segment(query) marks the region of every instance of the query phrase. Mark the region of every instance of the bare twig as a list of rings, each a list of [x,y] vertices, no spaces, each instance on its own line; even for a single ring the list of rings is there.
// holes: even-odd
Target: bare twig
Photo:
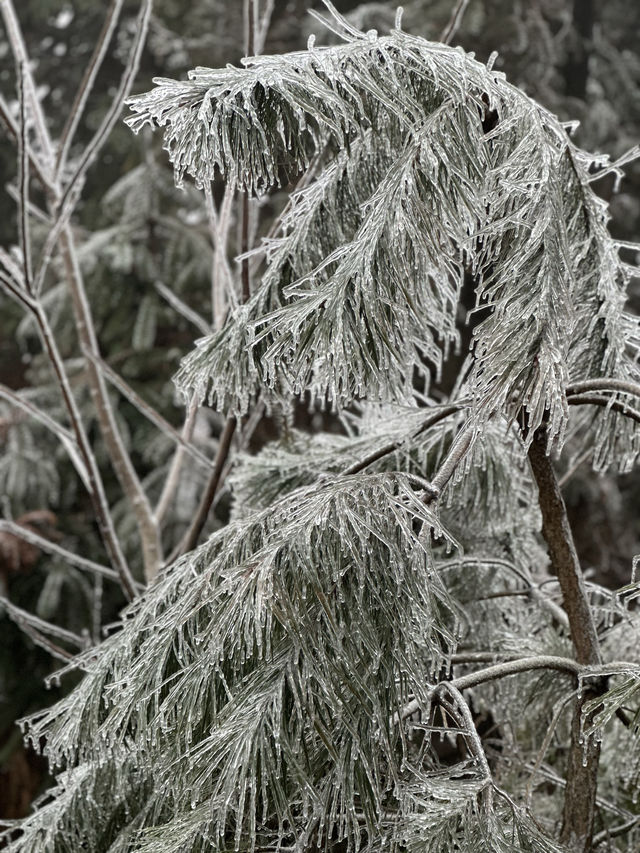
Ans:
[[[599,392],[620,392],[635,396],[640,398],[640,383],[608,377],[589,379],[575,382],[568,386],[566,391],[567,397],[581,394],[592,391]]]
[[[56,179],[59,177],[64,168],[71,143],[82,115],[99,70],[103,62],[123,5],[123,0],[112,0],[108,9],[102,29],[90,60],[87,66],[61,135],[56,164]]]
[[[181,435],[182,440],[179,447],[175,451],[163,489],[154,512],[157,524],[161,525],[175,495],[179,480],[182,467],[185,457],[185,445],[189,445],[192,435],[199,407],[196,402],[192,401],[188,408]],[[207,458],[207,465],[212,464]]]
[[[44,348],[52,365],[72,424],[78,447],[87,471],[91,496],[100,531],[112,562],[119,574],[123,588],[129,598],[135,597],[136,592],[135,583],[126,562],[116,535],[99,469],[85,431],[77,404],[73,395],[63,362],[46,316],[39,303],[32,311],[37,324]]]
[[[459,710],[464,724],[464,733],[471,752],[475,757],[487,783],[491,783],[492,775],[481,740],[476,729],[470,709],[459,688],[452,682],[443,682],[436,686],[434,693],[437,695],[444,690],[450,694]],[[492,798],[492,787],[487,787],[486,792],[486,806],[490,809]]]
[[[62,232],[60,248],[70,291],[78,334],[85,357],[86,371],[89,387],[103,438],[115,473],[135,515],[141,542],[145,576],[148,582],[154,578],[162,561],[162,550],[157,527],[150,504],[122,440],[103,375],[96,363],[88,354],[100,359],[99,347],[91,313],[75,251],[74,240],[68,227]]]
[[[62,215],[66,204],[74,190],[76,184],[83,181],[87,170],[104,144],[117,121],[134,80],[137,73],[147,31],[152,8],[152,0],[142,0],[139,14],[136,22],[135,35],[132,43],[119,86],[113,97],[111,105],[94,136],[86,147],[74,174],[66,185],[63,193],[58,202],[58,211]]]
[[[41,250],[38,265],[35,272],[33,290],[35,295],[40,295],[44,284],[45,277],[53,256],[59,245],[60,237],[62,232],[68,225],[75,206],[81,194],[81,187],[77,186],[64,211],[55,217],[48,232],[43,246]]]
[[[503,568],[518,577],[527,587],[528,593],[542,606],[562,625],[568,629],[569,623],[566,612],[543,592],[540,585],[533,584],[531,579],[515,565],[504,559],[491,557],[485,559],[484,563]],[[459,566],[477,566],[483,563],[476,558],[470,557],[446,561],[437,567],[441,572]]]
[[[346,469],[341,473],[348,475],[359,473],[370,465],[376,462],[399,449],[404,444],[404,440],[388,444]],[[413,434],[412,438],[416,438],[430,427],[460,410],[460,406],[456,405],[449,405],[427,415],[424,422],[417,431]]]
[[[43,172],[50,172],[53,161],[53,151],[41,106],[37,96],[35,84],[29,66],[29,60],[19,24],[15,11],[12,0],[1,0],[0,5],[0,11],[4,21],[8,39],[17,66],[23,69],[23,82],[25,98],[30,103],[32,108],[31,112],[34,123],[34,128],[44,156]],[[22,131],[17,129],[17,139]]]
[[[255,53],[260,54],[264,49],[266,39],[275,5],[275,0],[266,0],[264,11],[256,28],[255,43]]]
[[[587,450],[580,454],[573,464],[559,479],[559,485],[561,488],[566,485],[581,466],[585,462],[593,455],[593,448],[587,448]]]
[[[461,24],[464,14],[469,3],[469,0],[457,0],[456,4],[452,12],[448,22],[440,37],[440,41],[445,44],[450,44]]]
[[[66,629],[48,622],[16,606],[8,599],[4,595],[0,595],[0,606],[4,607],[7,613],[13,621],[21,627],[25,624],[33,628],[39,632],[52,636],[76,646],[81,649],[85,648],[87,644],[86,639]]]
[[[177,313],[181,314],[186,319],[198,328],[203,335],[208,336],[212,334],[213,328],[196,312],[185,303],[174,293],[160,281],[155,281],[154,286],[157,291]]]
[[[181,555],[193,549],[206,523],[211,506],[219,486],[222,475],[230,449],[232,440],[236,427],[236,418],[231,416],[227,420],[220,438],[213,471],[198,507],[194,520],[175,551],[169,558],[168,563],[171,563]]]
[[[26,103],[26,95],[24,89],[24,65],[18,64],[18,83],[20,110],[20,132],[18,138],[18,219],[19,237],[21,246],[25,287],[30,294],[32,287],[32,276],[29,216],[29,178],[28,129]]]
[[[100,473],[83,425],[53,333],[40,303],[28,298],[24,292],[16,294],[13,287],[13,292],[33,314],[46,352],[51,362],[69,414],[80,453],[87,469],[89,489],[101,534],[111,559],[119,574],[125,594],[131,598],[135,596],[135,585],[115,533]],[[24,67],[24,89],[31,105],[35,133],[42,150],[45,161],[44,172],[49,178],[47,186],[52,204],[59,202],[59,188],[52,176],[54,172],[54,151],[30,70],[22,36],[12,0],[3,0],[0,6],[15,60]],[[85,343],[95,343],[95,336],[74,250],[72,233],[67,225],[60,234],[60,246],[73,297],[78,332]],[[93,384],[94,398],[103,403],[98,413],[101,427],[116,426],[102,379],[97,371],[98,382]],[[118,449],[122,449],[116,432],[116,440],[111,442],[110,452],[116,444]],[[1,277],[6,287],[7,277]],[[143,546],[149,536],[143,536]],[[154,564],[159,563],[159,553]]]
[[[216,330],[222,327],[227,311],[228,304],[234,307],[238,304],[233,285],[233,277],[228,260],[228,242],[231,223],[231,215],[232,205],[236,194],[234,185],[230,183],[226,184],[219,214],[216,210],[213,199],[211,184],[207,183],[204,189],[208,221],[212,244],[211,299],[213,325]]]
[[[93,640],[96,645],[100,642],[101,638],[102,615],[103,609],[103,591],[104,583],[101,574],[94,577],[93,591],[92,614],[92,634]]]
[[[7,294],[22,306],[30,310],[32,310],[35,304],[32,298],[19,286],[15,282],[15,281],[1,270],[0,271],[0,284]]]
[[[630,812],[607,799],[598,795],[596,802],[598,808],[605,809],[625,819],[631,819],[632,816]],[[547,781],[562,789],[566,789],[567,785],[566,780],[553,771],[548,765],[542,765],[539,772]],[[523,764],[524,768],[529,770],[533,769],[533,764],[530,762]]]
[[[28,208],[29,214],[32,218],[36,219],[46,226],[51,228],[52,220],[48,213],[47,213],[39,207],[30,199],[28,199]],[[12,184],[7,184],[6,189],[7,193],[17,205],[20,203],[20,193],[18,187]]]
[[[605,829],[595,835],[593,839],[593,847],[596,848],[610,839],[624,834],[635,828],[640,822],[640,816],[634,816],[632,818],[617,826]]]
[[[554,712],[541,746],[539,750],[525,789],[525,802],[528,808],[530,808],[533,788],[533,783],[551,743],[552,738],[562,715],[570,701],[575,699],[575,691],[563,698],[558,701]]]
[[[461,676],[452,680],[452,684],[460,690],[471,688],[488,681],[496,680],[510,675],[537,669],[550,669],[576,676],[583,670],[573,659],[556,656],[534,656],[529,658],[522,658],[511,661],[502,662],[478,671]]]
[[[474,429],[472,425],[467,422],[460,430],[454,440],[448,453],[431,481],[432,493],[427,493],[424,498],[424,502],[428,504],[438,499],[442,491],[454,474],[458,466],[464,458],[472,443],[474,435]]]
[[[195,460],[209,469],[213,467],[213,463],[197,448],[193,445],[161,415],[151,406],[121,377],[101,358],[90,352],[85,352],[86,357],[92,361],[110,383],[148,420],[152,423],[165,435],[181,447]]]
[[[6,102],[0,93],[0,120],[4,125],[9,135],[17,145],[20,134],[19,126],[14,119]],[[31,146],[27,144],[27,151],[30,165],[45,189],[51,190],[52,186],[49,176],[45,173],[45,169]]]
[[[45,412],[15,392],[8,388],[4,384],[0,384],[0,398],[4,398],[14,406],[20,409],[30,415],[46,427],[57,436],[60,440],[74,441],[74,437],[71,432],[52,418]]]
[[[219,441],[214,468],[196,512],[195,518],[178,546],[170,556],[168,563],[172,562],[195,546],[204,527],[223,476],[231,446],[232,439],[236,429],[236,417],[230,416],[227,420]],[[251,296],[249,249],[249,229],[251,209],[249,195],[245,191],[242,202],[241,241],[241,263],[242,301],[247,302]],[[245,55],[253,55],[255,44],[256,8],[256,0],[244,0],[245,44]],[[217,244],[221,245],[223,235],[217,234]],[[211,209],[208,216],[213,219]]]
[[[101,576],[115,582],[119,582],[120,578],[119,574],[111,568],[78,555],[39,535],[22,525],[12,521],[0,519],[0,531],[7,532],[37,547],[43,551],[58,556],[66,562],[93,574]],[[135,584],[138,589],[143,589],[140,585]]]

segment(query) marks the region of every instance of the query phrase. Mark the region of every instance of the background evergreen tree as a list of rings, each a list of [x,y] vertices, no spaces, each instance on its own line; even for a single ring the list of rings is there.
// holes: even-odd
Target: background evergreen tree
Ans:
[[[637,452],[637,321],[622,309],[631,275],[606,227],[607,209],[590,184],[625,165],[583,153],[558,120],[504,80],[492,65],[401,31],[399,16],[389,37],[361,31],[333,11],[328,24],[340,43],[212,71],[199,67],[186,84],[167,80],[131,102],[134,128],[160,123],[179,183],[188,172],[204,190],[208,222],[191,190],[181,204],[153,154],[111,189],[105,201],[115,222],[79,239],[65,224],[78,172],[52,179],[46,157],[50,142],[23,64],[18,119],[4,115],[18,142],[20,249],[4,256],[3,289],[25,308],[48,353],[40,369],[53,367],[61,401],[42,383],[20,396],[5,387],[5,399],[47,427],[71,459],[93,502],[111,569],[58,546],[61,562],[119,581],[132,602],[117,633],[71,663],[86,675],[71,693],[27,722],[28,735],[59,770],[56,789],[12,836],[14,850],[344,850],[625,850],[637,843],[634,799],[637,771],[636,579],[615,594],[583,579],[550,453],[567,448],[569,471],[588,454],[594,470],[630,469]],[[144,387],[160,318],[158,296],[207,335],[183,362],[177,380],[189,404],[181,439],[162,412],[166,391],[151,408],[82,333],[83,293],[95,276],[97,295],[118,276],[145,283],[124,368]],[[31,212],[26,161],[44,190],[76,316],[73,325],[59,300],[67,298],[30,264]],[[194,550],[224,479],[232,441],[247,443],[265,408],[283,427],[283,438],[256,455],[235,456],[230,523]],[[91,642],[4,600],[6,613],[52,653]],[[227,415],[212,465],[191,438],[205,397]],[[185,519],[173,516],[178,474],[186,457],[210,469],[202,498],[191,488]],[[333,432],[311,435],[292,426],[302,402],[333,407]],[[77,330],[92,398],[68,384],[75,368],[50,341],[70,339]],[[267,31],[256,3],[245,4],[246,53],[258,51]],[[185,302],[213,264],[210,323]],[[52,550],[30,520],[3,523],[3,532]],[[118,508],[99,484],[108,458],[125,497]],[[141,414],[160,429],[162,444],[154,451],[144,430],[127,436]],[[103,459],[86,436],[95,411],[107,450]],[[227,261],[235,200],[241,265]],[[99,639],[101,585],[87,592]],[[105,390],[108,381],[133,408],[128,419]],[[2,7],[14,50],[21,51],[10,5]],[[107,139],[104,130],[79,153],[79,169],[87,168],[86,152]],[[459,4],[445,34],[451,38],[465,4]],[[119,324],[113,323],[114,360],[118,356]],[[151,586],[138,596],[143,571]],[[99,334],[108,354],[108,324]]]

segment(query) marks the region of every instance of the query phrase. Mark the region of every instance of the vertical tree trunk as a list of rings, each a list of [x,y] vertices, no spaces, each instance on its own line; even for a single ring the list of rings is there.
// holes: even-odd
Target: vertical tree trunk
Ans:
[[[542,428],[535,433],[529,452],[531,468],[538,487],[540,508],[542,515],[542,532],[547,545],[552,567],[557,575],[563,597],[563,605],[568,617],[572,639],[578,663],[586,665],[598,665],[601,661],[597,634],[562,495],[551,461],[546,451],[547,439],[546,430]],[[574,853],[590,853],[592,847],[598,767],[600,748],[597,742],[582,743],[580,723],[582,708],[587,701],[596,695],[596,688],[583,692],[576,703],[571,728],[571,741],[566,771],[567,782],[560,839]]]

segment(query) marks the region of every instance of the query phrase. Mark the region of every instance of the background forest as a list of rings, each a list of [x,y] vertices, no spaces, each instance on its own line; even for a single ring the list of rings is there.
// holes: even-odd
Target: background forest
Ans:
[[[241,272],[236,256],[266,236],[287,195],[274,192],[252,207],[247,233],[239,217],[229,216],[224,240],[213,241],[211,209],[225,210],[225,186],[215,182],[209,202],[189,183],[177,191],[159,133],[134,136],[118,119],[81,185],[72,220],[79,262],[90,301],[117,424],[143,484],[163,520],[162,545],[166,556],[183,547],[220,442],[232,441],[232,452],[255,452],[290,427],[259,410],[236,437],[226,434],[224,416],[204,407],[192,412],[185,432],[172,378],[195,340],[219,326],[231,297],[211,287],[216,274],[239,280]],[[4,295],[0,300],[0,819],[20,818],[48,783],[46,761],[24,746],[16,720],[57,700],[74,682],[44,683],[65,659],[103,637],[126,603],[121,588],[109,578],[70,564],[55,546],[101,564],[105,557],[90,503],[57,436],[16,404],[16,397],[56,415],[61,406],[32,319]],[[573,139],[583,148],[619,158],[640,140],[640,5],[618,0],[597,4],[592,0],[471,0],[464,2],[410,0],[404,4],[403,29],[436,41],[446,36],[485,63],[496,50],[495,66],[512,82],[563,119],[581,121]],[[629,581],[630,556],[640,553],[640,474],[594,476],[585,457],[563,473],[562,483],[581,563],[590,579],[614,589]],[[210,0],[156,0],[133,92],[148,90],[155,75],[182,79],[192,67],[237,64],[244,51],[243,4]],[[83,1],[24,0],[17,10],[54,139],[65,134],[65,120],[104,23],[106,5]],[[125,0],[119,23],[68,151],[67,168],[73,169],[108,111],[137,31],[139,4]],[[90,436],[98,434],[62,267],[55,259],[46,270],[46,309]],[[622,242],[640,240],[640,164],[626,165],[626,178],[618,188],[613,174],[596,183],[597,192],[611,203],[611,233]],[[303,0],[274,0],[262,52],[277,53],[304,48],[314,23],[307,10],[322,7]],[[99,442],[94,443],[117,533],[137,583],[146,575],[132,512]],[[0,137],[0,245],[7,253],[18,241],[18,153],[5,126]],[[395,21],[395,3],[335,3],[359,29],[388,31]],[[16,72],[7,40],[0,40],[0,92],[10,114],[17,116]],[[311,432],[340,432],[337,419],[301,405],[294,415],[294,427]],[[229,493],[223,483],[205,529],[212,531],[229,519]],[[47,227],[47,215],[34,196],[31,214],[34,239]],[[176,431],[183,437],[182,477],[174,479]],[[435,386],[447,394],[456,376],[454,359]],[[631,310],[640,313],[640,283],[631,282]],[[36,535],[30,542],[15,534],[15,523]],[[50,554],[38,547],[37,536],[54,544]]]

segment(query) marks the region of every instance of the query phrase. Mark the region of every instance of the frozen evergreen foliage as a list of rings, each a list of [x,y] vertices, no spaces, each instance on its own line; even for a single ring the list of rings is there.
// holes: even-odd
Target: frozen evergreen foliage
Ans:
[[[240,417],[262,398],[274,411],[291,410],[295,394],[330,403],[340,414],[344,435],[289,432],[281,443],[240,459],[232,477],[234,501],[231,523],[170,566],[125,612],[120,631],[73,661],[85,674],[73,693],[25,722],[26,735],[58,771],[57,784],[7,849],[13,853],[295,851],[558,853],[593,849],[560,832],[572,707],[586,695],[580,726],[585,752],[603,739],[595,831],[605,850],[636,850],[635,798],[640,776],[637,584],[615,596],[586,583],[585,595],[600,645],[601,664],[576,664],[570,625],[542,538],[538,493],[526,455],[537,434],[547,434],[549,449],[594,450],[593,467],[630,467],[640,446],[636,421],[638,323],[622,311],[629,272],[606,228],[606,207],[589,186],[595,170],[608,166],[577,149],[558,120],[469,54],[405,34],[398,25],[389,36],[358,32],[334,14],[342,45],[246,60],[244,68],[197,69],[186,83],[160,79],[155,91],[132,98],[131,126],[162,125],[178,183],[187,174],[206,185],[218,170],[242,189],[259,195],[302,174],[277,233],[261,248],[261,278],[253,296],[184,360],[177,380],[184,393]],[[472,277],[479,317],[471,353],[448,401],[435,401],[414,388],[439,372],[459,337],[460,292],[465,274]]]
[[[246,68],[196,69],[187,83],[160,80],[154,92],[133,98],[131,125],[136,131],[150,121],[166,127],[165,142],[180,181],[187,172],[200,182],[212,179],[216,168],[244,189],[259,193],[311,166],[315,179],[294,194],[280,234],[265,245],[266,271],[254,298],[215,337],[201,342],[177,377],[184,392],[215,401],[224,409],[243,413],[261,389],[280,402],[305,389],[343,406],[358,397],[405,400],[412,395],[414,369],[437,371],[456,335],[455,320],[463,267],[474,271],[478,307],[491,307],[490,315],[477,328],[473,363],[466,381],[474,396],[474,415],[483,422],[495,412],[528,410],[532,433],[548,410],[551,437],[561,441],[568,417],[564,391],[570,381],[598,375],[637,378],[635,362],[626,358],[622,307],[629,273],[606,229],[606,206],[589,188],[591,166],[603,163],[575,149],[559,121],[494,72],[460,51],[394,31],[386,38],[344,30],[345,45],[246,61]]]

